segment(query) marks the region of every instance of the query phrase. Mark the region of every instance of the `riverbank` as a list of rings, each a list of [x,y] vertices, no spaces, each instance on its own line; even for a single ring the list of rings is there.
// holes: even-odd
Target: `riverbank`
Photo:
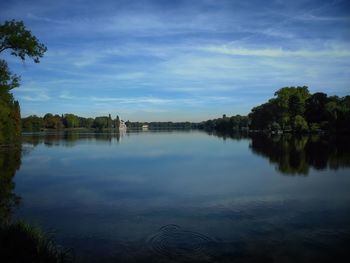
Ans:
[[[73,262],[74,258],[69,250],[66,250],[61,247],[54,241],[52,237],[45,233],[38,227],[33,226],[24,222],[20,221],[12,224],[4,224],[0,225],[0,261],[10,263],[14,262],[19,263],[43,262],[48,263],[64,263]]]

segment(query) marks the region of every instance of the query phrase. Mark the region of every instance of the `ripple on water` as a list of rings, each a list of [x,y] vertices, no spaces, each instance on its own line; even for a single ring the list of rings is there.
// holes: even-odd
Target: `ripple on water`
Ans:
[[[179,225],[170,224],[162,227],[153,235],[148,239],[148,244],[150,249],[154,252],[158,254],[171,257],[191,256],[197,256],[201,254],[206,254],[206,249],[210,243],[214,242],[211,238],[200,233],[186,230],[182,229]]]

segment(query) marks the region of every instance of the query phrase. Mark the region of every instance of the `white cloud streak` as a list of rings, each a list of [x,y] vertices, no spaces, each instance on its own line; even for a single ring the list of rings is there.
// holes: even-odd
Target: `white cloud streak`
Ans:
[[[24,20],[34,34],[50,48],[40,64],[27,69],[9,61],[12,70],[32,82],[13,92],[21,100],[23,112],[30,112],[35,104],[37,110],[53,111],[64,107],[66,111],[92,108],[97,112],[120,107],[124,112],[138,110],[154,112],[177,112],[183,108],[187,110],[204,109],[208,104],[217,106],[211,111],[219,112],[232,106],[242,96],[248,92],[252,95],[247,99],[245,111],[255,104],[267,99],[281,86],[310,84],[311,88],[333,93],[346,90],[350,81],[350,59],[348,17],[340,8],[343,2],[331,1],[319,4],[302,5],[298,2],[286,4],[282,1],[199,1],[120,1],[107,1],[103,5],[93,0],[85,5],[75,1],[61,0],[48,5],[35,1],[12,0],[0,12],[0,17]]]
[[[20,89],[16,89],[15,88],[14,93],[18,94],[18,98],[21,100],[31,102],[45,102],[51,100],[51,98],[48,94],[48,90],[44,88],[39,88],[33,87],[33,84],[32,84],[28,87],[21,87]]]
[[[314,58],[331,57],[329,58],[339,57],[343,58],[346,57],[350,57],[350,49],[343,49],[339,50],[335,49],[323,50],[285,50],[281,48],[279,49],[251,49],[236,47],[231,47],[223,45],[218,46],[211,46],[200,48],[201,50],[215,53],[228,55],[239,56],[245,56],[268,57],[295,57]]]

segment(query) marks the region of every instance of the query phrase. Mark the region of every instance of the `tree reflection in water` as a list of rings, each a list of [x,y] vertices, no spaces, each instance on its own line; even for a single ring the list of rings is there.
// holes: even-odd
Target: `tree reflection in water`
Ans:
[[[317,135],[303,136],[298,136],[289,134],[278,136],[274,136],[263,134],[253,134],[251,137],[250,147],[253,152],[269,159],[270,162],[276,165],[276,169],[280,172],[287,175],[308,175],[310,168],[319,170],[328,169],[336,169],[343,167],[350,167],[350,141],[348,137],[342,135],[336,136]]]
[[[23,143],[33,145],[31,146],[36,146],[40,144],[45,144],[47,147],[56,146],[74,147],[79,140],[96,141],[102,141],[112,143],[112,140],[120,141],[121,137],[125,136],[127,134],[124,132],[83,132],[73,131],[71,132],[59,132],[37,133],[29,133],[25,134],[22,139]]]
[[[236,195],[231,196],[233,183],[209,195],[204,186],[203,194],[212,198],[209,203],[218,204],[204,209],[199,205],[196,211],[196,198],[193,204],[189,202],[190,210],[181,210],[183,201],[179,206],[175,206],[164,212],[163,206],[152,211],[155,197],[150,193],[159,191],[166,200],[178,195],[172,193],[183,193],[181,187],[174,187],[174,192],[166,193],[164,186],[170,185],[171,176],[159,180],[159,185],[154,184],[154,180],[142,181],[142,187],[134,187],[137,183],[128,189],[121,179],[126,178],[107,174],[107,178],[114,178],[116,183],[123,183],[114,187],[109,180],[95,176],[94,170],[89,171],[90,166],[85,167],[73,162],[71,167],[90,173],[90,183],[81,183],[73,173],[71,181],[61,175],[61,170],[56,172],[49,166],[37,167],[37,171],[48,169],[51,181],[43,181],[37,175],[28,191],[36,191],[38,184],[42,187],[35,193],[37,197],[48,196],[53,202],[47,205],[47,213],[37,216],[46,219],[49,225],[62,230],[61,237],[66,240],[64,246],[73,247],[79,253],[93,252],[97,260],[101,261],[99,255],[118,253],[121,258],[144,257],[143,251],[136,255],[132,253],[142,247],[149,247],[138,240],[135,245],[108,239],[112,234],[119,238],[125,234],[124,229],[134,229],[135,225],[141,229],[152,229],[156,224],[171,223],[175,220],[183,222],[185,227],[170,226],[162,228],[146,239],[147,231],[140,235],[141,240],[151,240],[152,247],[165,244],[166,253],[185,254],[193,248],[203,251],[206,247],[215,261],[266,261],[297,255],[302,259],[309,259],[307,255],[319,259],[324,255],[330,257],[334,254],[345,253],[349,235],[348,226],[349,216],[347,188],[346,180],[332,180],[333,173],[329,173],[328,179],[336,186],[323,193],[311,191],[299,198],[295,187],[305,184],[308,192],[309,188],[324,189],[329,181],[322,181],[316,176],[310,176],[309,185],[303,180],[291,180],[297,183],[289,188],[293,195],[286,197],[278,191],[280,186],[276,184],[277,192],[262,191],[260,195],[255,192],[261,186],[245,180],[246,174],[236,178],[231,175],[231,171],[221,164],[230,164],[235,156],[239,156],[241,147],[248,151],[242,152],[242,158],[253,158],[253,153],[262,156],[258,161],[265,167],[264,163],[269,161],[280,173],[288,175],[306,175],[313,169],[338,169],[350,167],[350,146],[349,138],[342,136],[327,136],[323,135],[295,136],[291,134],[277,136],[244,133],[224,134],[213,134],[228,142],[224,146],[219,143],[217,149],[223,148],[225,155],[216,154],[209,147],[214,140],[213,136],[203,148],[208,151],[206,157],[215,157],[216,165],[225,173],[221,180],[223,187],[231,182],[237,182],[237,188],[242,189],[243,201],[248,195],[248,201],[227,203],[226,198],[222,199],[227,188],[227,200],[237,200]],[[61,151],[55,156],[55,148],[87,146],[82,149],[106,149],[106,155],[116,153],[112,147],[102,147],[108,143],[117,147],[116,142],[125,142],[122,134],[106,133],[51,133],[49,134],[29,134],[23,137],[22,152],[35,147],[38,151],[32,153],[42,155],[49,153],[56,158],[73,156]],[[21,163],[21,148],[0,150],[0,219],[9,221],[12,212],[19,202],[19,197],[14,194],[14,176]],[[227,237],[226,241],[208,248],[203,242],[209,239],[200,234],[206,231],[192,231],[190,227],[195,222],[204,230],[209,224],[215,227],[210,236]],[[102,161],[104,157],[96,161],[96,165],[112,165],[112,170],[119,165],[132,176],[138,172],[134,169],[126,170],[135,160],[131,155],[116,162],[118,154],[106,162]],[[92,199],[81,209],[81,196],[74,194],[77,185],[96,194],[92,195],[108,201],[104,204]],[[151,166],[160,166],[159,160],[166,160],[168,165],[173,163],[173,156],[180,156],[183,152],[184,147],[174,147],[174,143],[166,144],[171,137],[163,138],[159,146],[173,147],[173,154],[168,154],[168,159],[152,159],[156,165]],[[189,169],[188,176],[178,178],[186,184],[191,181],[195,183],[194,189],[198,189],[197,175],[191,171],[204,171],[202,162],[194,162],[193,170]],[[66,194],[53,195],[50,186],[59,177],[62,182],[62,189],[66,189]],[[252,166],[248,168],[244,162],[240,168],[259,179],[258,167]],[[111,209],[110,205],[121,197],[131,201],[119,206],[125,209]],[[140,201],[140,216],[135,217],[133,210],[136,199]],[[61,196],[68,196],[60,203],[69,205],[65,207],[57,204],[54,198],[61,198]],[[70,216],[67,225],[60,219],[62,214]],[[130,231],[130,240],[139,238],[138,233]],[[129,140],[131,151],[138,141]],[[167,238],[167,245],[154,238]],[[138,148],[148,154],[149,148],[143,146]],[[141,162],[141,170],[149,169],[151,165],[146,166]],[[124,145],[120,150],[128,151],[129,145]],[[340,194],[330,199],[334,190]],[[79,237],[91,235],[88,244],[85,238]],[[201,139],[206,136],[202,134],[193,134]],[[144,175],[140,173],[134,177],[143,179]],[[101,229],[101,237],[93,236]],[[225,163],[221,162],[222,156],[227,156]],[[264,197],[277,196],[271,201]],[[72,234],[71,225],[78,230]],[[195,146],[202,145],[203,141],[199,140]],[[334,200],[340,202],[334,209]],[[114,228],[119,223],[126,226]],[[283,184],[283,191],[290,185]],[[26,170],[24,159],[22,171]],[[37,208],[46,204],[35,204]],[[237,231],[230,236],[231,229]],[[90,226],[98,225],[97,230]],[[197,137],[188,137],[195,141]],[[267,180],[267,184],[276,182]],[[30,213],[38,212],[34,208]],[[187,164],[187,160],[179,164]],[[111,196],[112,191],[117,194]],[[153,172],[159,172],[158,168]],[[207,174],[211,176],[211,170]]]
[[[10,222],[11,216],[15,208],[19,205],[21,198],[14,193],[15,184],[13,180],[17,170],[20,168],[21,162],[21,157],[22,151],[20,146],[13,147],[4,149],[0,149],[0,224],[6,223]]]
[[[225,140],[251,140],[249,147],[256,154],[268,158],[271,163],[276,165],[276,169],[283,174],[288,175],[308,175],[310,168],[319,170],[328,169],[337,169],[343,167],[350,167],[350,139],[344,135],[307,135],[301,136],[291,134],[275,135],[264,134],[262,133],[250,134],[247,132],[226,133],[214,132],[208,132],[209,135],[216,136]],[[112,143],[112,140],[120,141],[122,137],[129,134],[121,133],[91,133],[67,132],[66,133],[28,134],[23,137],[23,142],[35,146],[39,144],[44,144],[49,147],[54,146],[74,147],[78,140],[84,140],[103,141]]]

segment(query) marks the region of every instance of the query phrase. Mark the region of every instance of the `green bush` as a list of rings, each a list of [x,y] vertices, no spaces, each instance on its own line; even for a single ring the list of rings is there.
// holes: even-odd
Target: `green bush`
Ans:
[[[294,130],[297,132],[307,132],[308,130],[308,125],[306,121],[302,116],[298,115],[296,115],[294,122]]]

